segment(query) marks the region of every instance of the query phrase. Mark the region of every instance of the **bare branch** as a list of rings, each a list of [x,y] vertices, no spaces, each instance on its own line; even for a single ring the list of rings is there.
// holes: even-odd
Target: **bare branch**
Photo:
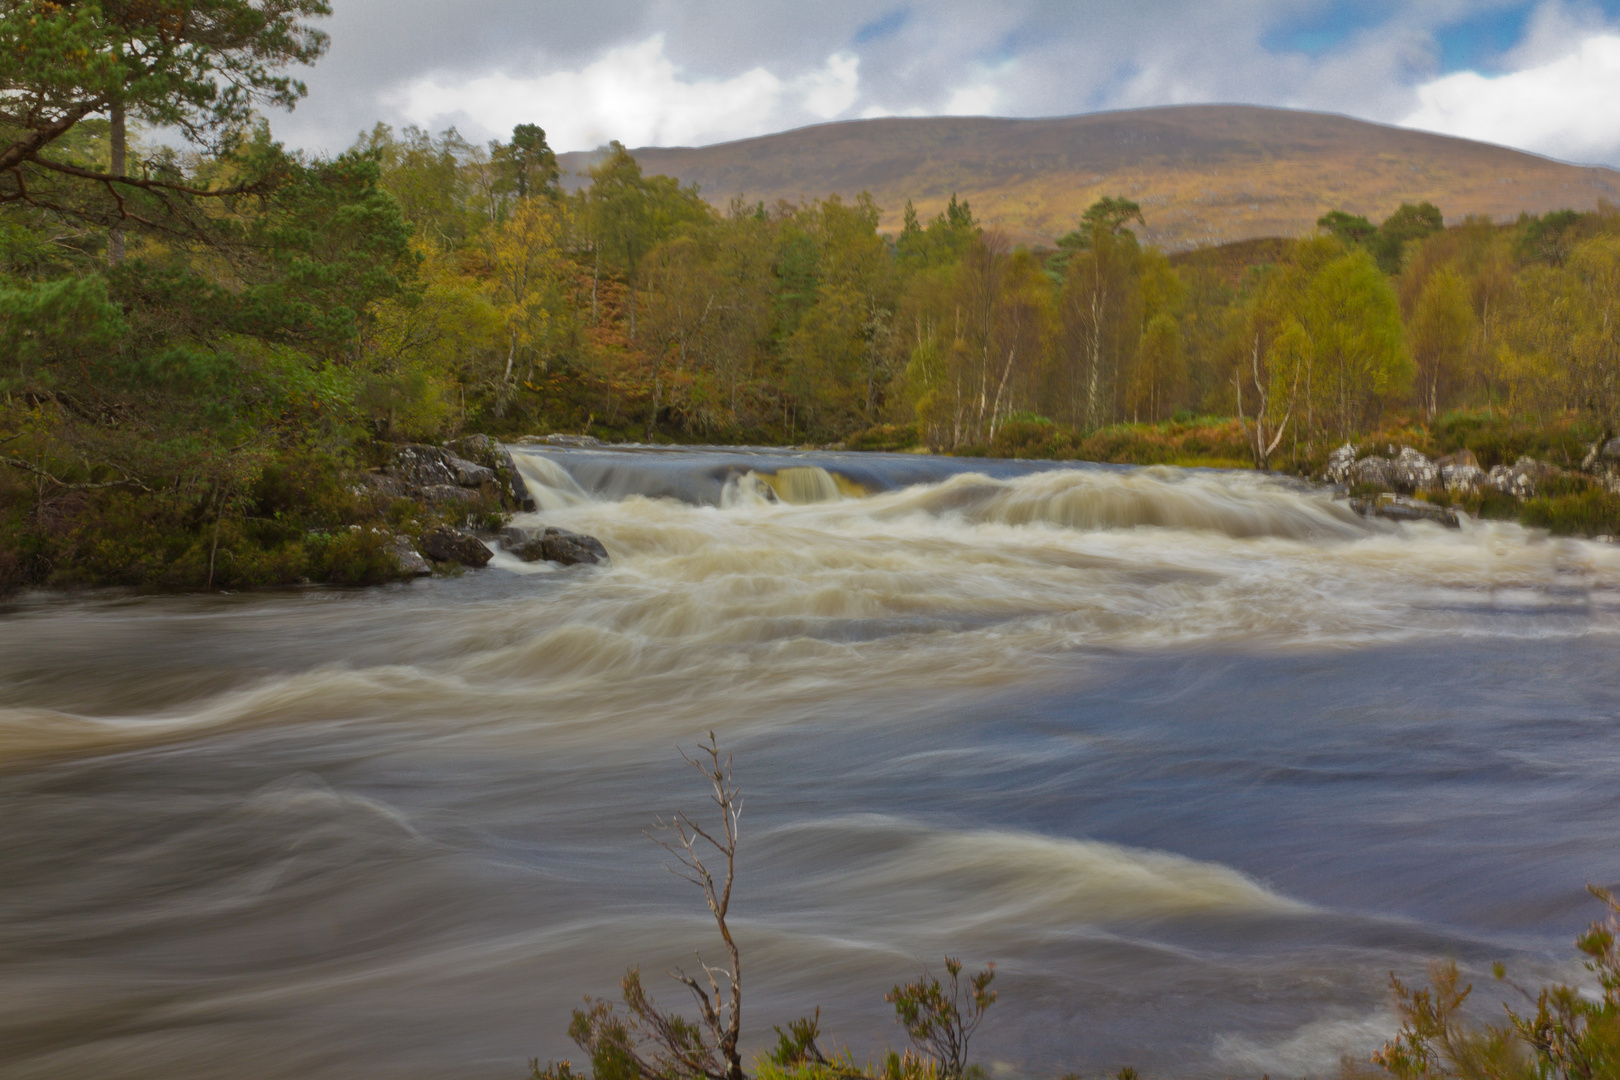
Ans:
[[[7,465],[38,476],[66,490],[93,490],[117,487],[133,487],[150,494],[153,490],[126,475],[122,479],[110,481],[90,483],[77,483],[64,480],[37,466],[18,457],[13,456],[2,459]]]

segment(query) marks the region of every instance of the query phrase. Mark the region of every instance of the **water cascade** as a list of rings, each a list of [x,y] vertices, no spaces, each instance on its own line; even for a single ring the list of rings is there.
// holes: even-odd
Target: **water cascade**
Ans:
[[[747,1053],[764,1050],[775,1024],[822,1008],[823,1029],[864,1059],[898,1043],[883,991],[945,953],[998,964],[1001,999],[975,1044],[996,1076],[1112,1071],[1195,1077],[1320,1074],[1387,1035],[1386,974],[1419,975],[1429,956],[1456,956],[1483,986],[1489,961],[1505,958],[1524,981],[1551,971],[1589,916],[1583,883],[1620,879],[1613,835],[1613,762],[1620,759],[1620,548],[1474,520],[1455,530],[1358,518],[1327,489],[1254,473],[755,450],[517,446],[510,449],[538,508],[515,523],[590,532],[608,547],[611,565],[563,569],[499,559],[486,570],[381,589],[174,597],[103,594],[23,598],[0,618],[0,1072],[10,1077],[524,1076],[529,1057],[579,1059],[564,1030],[581,993],[611,993],[628,965],[655,974],[716,951],[697,898],[672,881],[643,831],[655,816],[705,806],[676,750],[711,729],[734,751],[747,806],[735,916],[748,968]],[[649,977],[654,994],[674,1005],[680,987]]]

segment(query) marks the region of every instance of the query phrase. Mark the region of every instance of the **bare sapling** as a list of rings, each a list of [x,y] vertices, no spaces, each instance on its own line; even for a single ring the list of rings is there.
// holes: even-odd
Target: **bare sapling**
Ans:
[[[715,1080],[744,1080],[739,1049],[742,987],[740,953],[727,921],[734,880],[739,821],[742,807],[740,793],[733,780],[731,753],[722,754],[712,730],[707,744],[693,757],[682,751],[683,758],[702,774],[711,787],[711,799],[719,812],[720,826],[717,836],[680,811],[669,821],[658,821],[658,829],[666,838],[657,842],[677,860],[670,872],[700,888],[726,949],[730,968],[718,968],[698,959],[704,973],[703,982],[679,969],[672,975],[689,988],[698,1004],[708,1033],[725,1065],[723,1071],[710,1074]],[[706,859],[723,861],[724,871],[719,882]]]
[[[742,800],[732,776],[732,755],[722,752],[712,731],[707,744],[683,758],[704,776],[720,820],[707,827],[681,811],[668,820],[658,819],[649,835],[675,858],[667,869],[700,889],[727,951],[727,966],[712,965],[698,958],[702,979],[678,969],[670,974],[691,991],[700,1011],[699,1023],[660,1009],[643,987],[638,969],[628,970],[622,982],[622,1004],[587,996],[585,1009],[576,1009],[569,1030],[570,1037],[590,1056],[594,1080],[745,1080],[739,1048],[742,994],[740,952],[728,924]],[[575,1080],[568,1061],[541,1069],[536,1061],[533,1075],[548,1080]]]

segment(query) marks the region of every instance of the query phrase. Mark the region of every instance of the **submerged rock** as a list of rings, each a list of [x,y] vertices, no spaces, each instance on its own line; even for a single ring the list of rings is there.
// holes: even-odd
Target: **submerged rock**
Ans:
[[[395,536],[390,546],[395,556],[399,568],[402,573],[412,576],[428,576],[432,574],[431,564],[418,552],[408,536],[400,534]]]
[[[527,444],[540,444],[563,447],[582,448],[600,447],[604,445],[601,440],[591,436],[569,434],[554,433],[542,436],[525,436],[517,441]]]
[[[1402,522],[1431,521],[1449,528],[1459,528],[1459,521],[1456,510],[1401,496],[1383,495],[1369,498],[1351,500],[1350,505],[1355,512],[1365,517],[1374,516]]]
[[[527,562],[546,560],[566,565],[603,563],[609,559],[606,549],[596,538],[548,526],[541,532],[510,525],[503,532],[502,547]]]
[[[423,533],[419,539],[420,551],[428,557],[441,562],[454,562],[477,568],[485,566],[493,556],[493,552],[476,537],[446,525],[440,525]]]

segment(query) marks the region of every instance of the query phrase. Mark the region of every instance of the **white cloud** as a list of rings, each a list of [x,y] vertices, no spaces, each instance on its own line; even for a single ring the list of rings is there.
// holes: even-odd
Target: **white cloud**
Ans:
[[[1615,160],[1620,150],[1620,52],[1620,34],[1600,33],[1586,37],[1575,51],[1492,79],[1470,71],[1448,75],[1417,87],[1419,108],[1399,122],[1405,126],[1514,146],[1560,158],[1575,160]]]
[[[845,52],[830,57],[825,68],[800,80],[799,85],[804,92],[803,101],[804,108],[820,118],[830,120],[849,109],[857,99],[859,86],[859,56]]]
[[[548,141],[558,150],[592,149],[614,138],[628,145],[697,145],[750,136],[810,119],[831,119],[851,108],[859,94],[858,56],[840,52],[830,57],[823,68],[788,82],[761,66],[726,79],[691,78],[665,54],[665,36],[658,32],[640,43],[613,48],[577,71],[564,70],[526,77],[500,73],[457,80],[440,74],[413,80],[394,99],[400,114],[415,123],[432,128],[451,121],[498,136],[520,123],[537,122],[548,132]]]
[[[998,88],[989,82],[980,82],[956,89],[946,101],[941,111],[944,116],[979,116],[993,114],[1001,95]]]

